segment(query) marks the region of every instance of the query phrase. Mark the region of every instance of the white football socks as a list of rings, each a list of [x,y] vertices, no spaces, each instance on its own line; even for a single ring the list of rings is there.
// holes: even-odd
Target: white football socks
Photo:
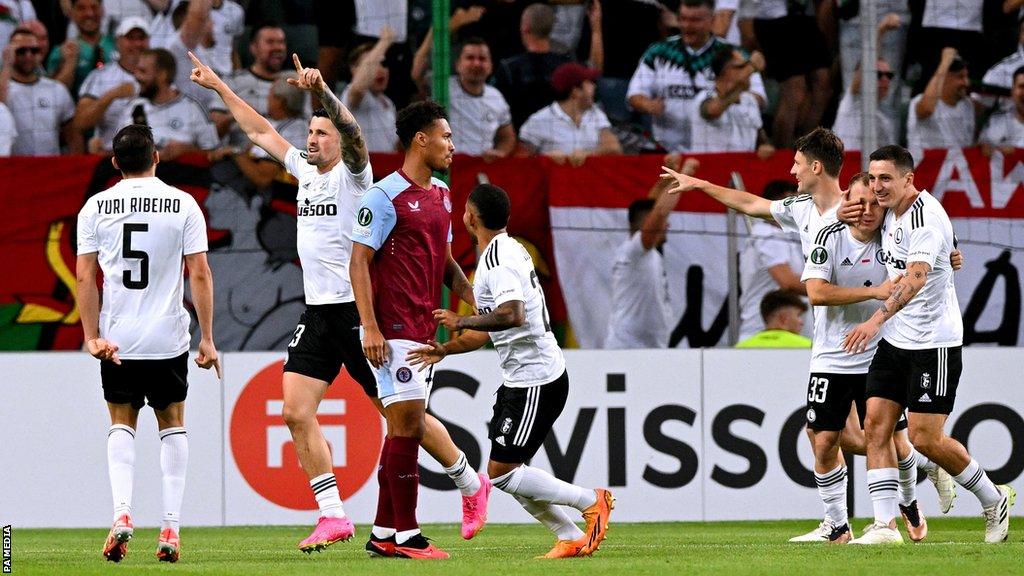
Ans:
[[[898,461],[899,478],[898,497],[898,503],[904,506],[908,506],[916,500],[917,466],[916,451],[912,449],[905,459]]]
[[[561,507],[548,503],[539,502],[523,496],[513,495],[523,508],[542,524],[554,533],[559,540],[573,541],[583,537],[584,533],[569,517]]]
[[[831,520],[834,526],[841,526],[848,523],[848,514],[846,502],[847,498],[847,468],[841,463],[834,469],[823,474],[815,473],[815,479],[821,499],[824,505],[826,517]]]
[[[899,483],[899,470],[894,468],[867,469],[867,482],[872,501],[876,523],[887,525],[896,517],[898,511],[897,500],[897,494]]]
[[[569,506],[582,511],[595,504],[598,499],[594,490],[580,487],[560,480],[545,471],[525,465],[522,465],[514,470],[493,480],[493,485],[506,492],[513,495],[522,496],[535,501]]]
[[[133,483],[135,456],[135,432],[131,427],[121,424],[114,424],[109,428],[107,443],[108,470],[114,506],[114,521],[122,514],[130,514],[133,490]]]
[[[478,474],[469,466],[465,453],[460,451],[459,456],[455,463],[450,467],[445,467],[444,469],[447,475],[451,478],[458,488],[463,496],[471,496],[477,493],[481,487],[481,483]]]
[[[954,476],[954,480],[960,485],[974,493],[981,503],[983,508],[987,508],[995,505],[1002,499],[1002,494],[990,479],[977,461],[972,458],[969,464],[961,473]]]
[[[161,441],[160,459],[162,474],[163,516],[161,529],[171,528],[177,534],[180,528],[180,511],[184,493],[189,451],[186,429],[182,427],[173,427],[161,430],[159,434]]]
[[[335,475],[331,471],[311,479],[309,483],[319,507],[320,515],[324,517],[333,517],[340,518],[345,516],[343,505],[339,492]]]

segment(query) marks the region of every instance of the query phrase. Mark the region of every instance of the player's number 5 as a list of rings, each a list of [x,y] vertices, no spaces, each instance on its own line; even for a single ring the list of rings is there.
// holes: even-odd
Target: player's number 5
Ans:
[[[147,288],[149,283],[149,256],[147,252],[140,250],[132,249],[132,234],[136,232],[144,232],[148,231],[148,223],[125,223],[123,227],[123,233],[122,258],[127,259],[131,258],[140,260],[140,274],[137,280],[132,277],[132,271],[128,269],[124,270],[122,275],[122,279],[124,287],[130,289],[141,290]]]

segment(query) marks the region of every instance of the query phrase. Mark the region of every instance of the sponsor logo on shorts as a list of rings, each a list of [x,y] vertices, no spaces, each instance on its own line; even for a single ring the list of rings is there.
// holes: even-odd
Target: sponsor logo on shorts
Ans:
[[[812,423],[816,421],[816,413],[814,409],[810,408],[807,413],[806,418],[808,422]]]
[[[512,423],[512,418],[506,417],[502,423],[501,428],[501,433],[506,434],[511,431]]]
[[[396,377],[399,382],[404,383],[409,382],[412,378],[412,371],[407,367],[400,367],[396,372]]]
[[[919,399],[918,401],[924,403],[930,403],[931,399],[927,392],[925,392]]]
[[[921,377],[920,385],[922,389],[928,389],[931,384],[931,380],[930,373],[924,372]]]
[[[505,436],[500,436],[495,439],[495,442],[502,446],[506,446]]]

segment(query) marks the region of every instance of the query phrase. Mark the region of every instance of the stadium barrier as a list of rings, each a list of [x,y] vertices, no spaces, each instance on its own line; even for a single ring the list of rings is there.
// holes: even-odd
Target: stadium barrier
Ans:
[[[566,408],[533,464],[581,485],[610,487],[618,499],[613,521],[652,521],[820,518],[822,510],[810,471],[811,455],[803,430],[808,351],[716,350],[567,351],[571,391]],[[0,355],[7,376],[0,416],[4,462],[0,465],[0,522],[17,526],[102,527],[109,522],[111,506],[106,467],[105,439],[109,423],[102,397],[97,363],[83,353],[13,353]],[[193,367],[186,419],[191,455],[182,521],[187,525],[245,525],[308,524],[316,517],[315,504],[281,416],[280,353],[225,353],[223,387],[212,374]],[[1024,486],[1024,385],[1011,367],[1024,361],[1024,349],[976,348],[964,349],[964,374],[947,430],[963,441],[996,482]],[[382,439],[381,421],[362,392],[344,373],[329,391],[319,413],[325,436],[333,447],[333,461],[347,512],[361,525],[373,520],[376,498],[375,464]],[[475,468],[480,469],[489,451],[487,425],[500,375],[493,350],[446,358],[437,370],[429,408],[444,422]],[[139,525],[156,525],[160,516],[159,444],[152,415],[147,408],[140,417],[135,478],[135,519]],[[458,522],[460,496],[438,465],[422,453],[419,519],[425,522]],[[532,522],[511,497],[495,490],[490,505],[491,522]],[[871,515],[862,457],[850,467],[854,512],[862,517]],[[952,514],[972,516],[981,513],[977,501],[962,489]],[[934,489],[924,480],[919,497],[925,515],[938,515]]]
[[[659,174],[660,156],[589,158],[583,167],[557,165],[545,158],[511,158],[489,164],[478,158],[458,156],[452,168],[454,256],[471,275],[477,254],[461,224],[464,202],[475,182],[486,179],[509,190],[513,208],[509,229],[532,252],[557,334],[565,340],[569,319],[579,347],[598,348],[604,340],[611,303],[611,267],[613,252],[628,233],[626,209],[632,201],[645,196]],[[303,304],[301,278],[295,250],[295,193],[284,185],[260,192],[247,188],[230,161],[210,167],[202,160],[160,164],[158,175],[194,195],[206,211],[214,277],[218,343],[223,350],[281,350],[290,339]],[[83,343],[73,293],[75,217],[85,198],[106,188],[116,176],[107,161],[85,157],[0,159],[0,173],[8,190],[25,192],[0,194],[0,249],[7,256],[0,282],[0,350],[78,350]],[[1005,157],[999,152],[986,159],[977,148],[928,151],[915,172],[915,184],[940,197],[952,217],[967,263],[956,277],[967,342],[1018,346],[1024,334],[1020,308],[1024,243],[1024,149]],[[665,253],[674,319],[673,346],[698,348],[726,343],[728,274],[724,209],[704,194],[686,193],[671,218]],[[759,193],[770,179],[789,179],[792,155],[782,150],[766,162],[744,153],[696,155],[702,161],[698,176],[723,185],[734,171],[740,173],[748,189]],[[400,167],[398,155],[373,155],[373,171],[378,177]],[[848,153],[841,178],[845,183],[860,164],[860,154]]]

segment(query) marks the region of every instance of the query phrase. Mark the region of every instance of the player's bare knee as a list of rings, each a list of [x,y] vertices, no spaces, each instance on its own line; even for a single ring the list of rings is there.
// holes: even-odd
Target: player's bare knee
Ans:
[[[293,403],[286,403],[282,410],[282,417],[286,425],[292,430],[306,426],[316,422],[315,415],[315,409]]]
[[[488,462],[487,471],[489,478],[493,480],[511,472],[523,465],[520,463],[504,463],[491,460]]]

